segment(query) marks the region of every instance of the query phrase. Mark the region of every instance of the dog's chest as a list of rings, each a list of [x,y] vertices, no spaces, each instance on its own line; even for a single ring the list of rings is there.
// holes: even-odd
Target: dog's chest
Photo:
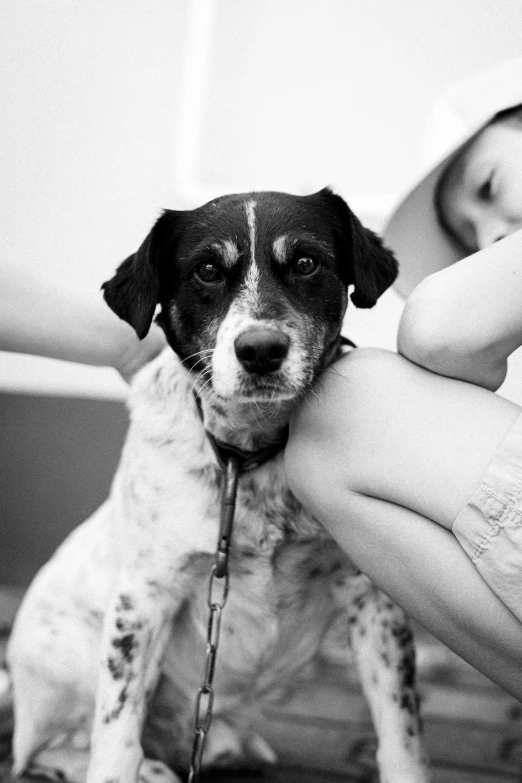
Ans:
[[[266,694],[302,667],[315,653],[337,609],[332,596],[332,584],[351,568],[339,548],[302,509],[285,486],[276,462],[254,473],[242,477],[238,494],[233,541],[231,549],[229,591],[222,618],[218,661],[216,669],[217,692],[223,700]],[[194,554],[187,566],[192,575],[192,591],[175,623],[166,666],[171,677],[190,695],[198,687],[203,669],[209,611],[207,600],[210,571],[213,561],[213,555]]]
[[[336,610],[330,589],[334,581],[349,565],[337,545],[325,533],[320,525],[306,512],[288,490],[281,454],[239,478],[230,559],[230,588],[222,622],[219,656],[216,673],[221,692],[242,692],[266,689],[311,658]],[[138,437],[127,460],[132,474],[126,474],[125,497],[132,497],[132,509],[140,508],[140,529],[151,527],[154,535],[161,541],[164,554],[182,546],[185,552],[178,564],[183,573],[185,600],[175,619],[164,668],[188,696],[198,687],[203,669],[208,620],[208,582],[217,544],[223,479],[210,443],[206,439],[192,393],[181,371],[172,372],[170,363],[161,365],[157,379],[147,379],[147,394],[168,387],[170,404],[167,410],[161,394],[149,399],[145,407],[134,409],[134,427]],[[176,395],[171,394],[176,381]]]
[[[214,451],[205,433],[193,391],[193,379],[171,352],[166,352],[141,373],[131,397],[131,426],[112,495],[120,518],[132,521],[132,526],[143,539],[160,541],[168,557],[171,543],[179,550],[180,542],[188,554],[213,551],[217,543],[223,479]],[[287,487],[281,454],[256,469],[242,474],[239,478],[234,526],[234,552],[248,556],[268,555],[285,540],[307,540],[324,535],[319,524],[304,512]]]

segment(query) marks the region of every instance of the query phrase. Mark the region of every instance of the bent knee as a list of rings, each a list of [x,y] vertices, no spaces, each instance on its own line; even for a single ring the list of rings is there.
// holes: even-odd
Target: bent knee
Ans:
[[[380,409],[387,409],[390,390],[395,387],[398,393],[401,386],[401,378],[408,370],[407,365],[413,366],[404,358],[393,352],[376,348],[360,348],[348,354],[327,369],[307,396],[294,415],[292,425],[292,438],[307,440],[312,439],[318,447],[327,446],[331,441],[362,429],[371,428],[375,412]]]
[[[393,412],[393,398],[389,388],[396,388],[396,394],[400,393],[401,377],[409,371],[407,360],[392,352],[374,348],[363,348],[353,351],[328,368],[294,415],[285,460],[290,486],[298,497],[330,491],[332,482],[342,481],[345,489],[358,490],[361,458],[370,449],[378,448],[383,424]]]

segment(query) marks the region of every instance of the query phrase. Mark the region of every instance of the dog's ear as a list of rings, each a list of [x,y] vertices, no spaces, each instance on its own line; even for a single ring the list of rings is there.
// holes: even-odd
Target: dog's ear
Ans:
[[[104,299],[114,312],[134,328],[139,338],[143,339],[149,331],[158,300],[159,290],[158,252],[162,245],[167,227],[172,227],[174,213],[166,210],[156,223],[137,251],[122,262],[113,277],[102,285]]]
[[[380,296],[396,279],[398,272],[398,264],[392,252],[384,246],[380,237],[371,230],[364,227],[342,198],[328,188],[324,188],[319,194],[329,200],[341,222],[342,242],[345,251],[351,258],[346,260],[349,265],[348,274],[348,284],[354,284],[354,290],[350,297],[355,306],[359,308],[370,308],[374,306]]]
[[[380,237],[371,230],[364,227],[356,216],[351,212],[354,289],[350,297],[354,305],[359,308],[370,308],[374,306],[381,295],[396,279],[398,272],[398,264],[392,252],[384,246]]]

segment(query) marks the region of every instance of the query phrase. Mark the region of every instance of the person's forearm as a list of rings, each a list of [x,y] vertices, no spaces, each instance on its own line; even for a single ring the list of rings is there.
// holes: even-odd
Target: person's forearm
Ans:
[[[33,273],[16,270],[8,270],[4,267],[0,276],[0,350],[28,353],[68,361],[94,365],[115,367],[126,379],[159,350],[165,339],[156,327],[152,327],[151,334],[140,343],[132,328],[113,314],[103,300],[101,291],[75,286],[69,283],[61,285]]]
[[[28,276],[16,276],[2,286],[2,296],[0,349],[46,356],[52,358],[98,365],[112,365],[113,354],[119,341],[120,326],[108,309],[103,306],[101,295],[72,286],[58,286],[47,281]]]
[[[508,356],[522,344],[522,231],[428,278],[420,284],[407,301],[399,328],[398,347],[400,353],[415,363],[440,374],[471,382],[491,390],[497,390],[506,376]]]

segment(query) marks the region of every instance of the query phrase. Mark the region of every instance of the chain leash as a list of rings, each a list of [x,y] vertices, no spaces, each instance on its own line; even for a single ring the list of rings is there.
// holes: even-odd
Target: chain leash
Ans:
[[[220,521],[219,534],[215,561],[211,569],[208,588],[207,603],[209,610],[207,633],[205,666],[203,682],[196,694],[194,716],[194,735],[191,758],[187,783],[198,783],[205,743],[212,719],[214,696],[213,682],[220,635],[222,613],[226,603],[229,589],[229,553],[231,543],[239,474],[257,467],[277,454],[285,445],[288,435],[287,427],[278,439],[265,448],[252,452],[246,451],[217,440],[207,431],[207,436],[223,472],[223,480],[221,494]],[[356,348],[355,344],[341,335],[341,343]],[[201,404],[197,393],[195,398],[200,417],[203,419]]]
[[[215,560],[210,573],[207,601],[209,612],[207,631],[205,668],[203,682],[196,695],[194,717],[194,738],[188,779],[188,783],[198,783],[206,737],[211,725],[214,697],[213,684],[216,658],[220,635],[222,612],[227,600],[229,588],[229,556],[236,500],[238,480],[240,469],[240,459],[234,455],[228,455],[224,470],[221,499],[219,535]]]

